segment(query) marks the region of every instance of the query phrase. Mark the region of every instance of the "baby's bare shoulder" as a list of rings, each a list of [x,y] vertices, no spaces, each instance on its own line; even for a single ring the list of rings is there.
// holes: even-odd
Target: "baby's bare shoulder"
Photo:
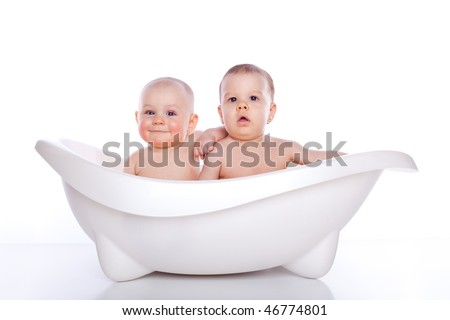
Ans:
[[[144,149],[139,149],[135,151],[129,156],[124,158],[124,164],[123,171],[127,173],[135,175],[136,174],[137,164],[139,164],[140,155],[142,154],[143,150]]]
[[[295,141],[271,136],[270,138],[270,142],[273,143],[275,143],[277,147],[290,148],[297,149],[301,149],[302,147],[303,146],[299,143]]]

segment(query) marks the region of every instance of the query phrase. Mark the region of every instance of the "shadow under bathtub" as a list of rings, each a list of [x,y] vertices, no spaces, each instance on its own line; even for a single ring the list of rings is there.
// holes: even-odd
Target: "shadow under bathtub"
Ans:
[[[144,299],[157,300],[330,300],[335,298],[326,284],[319,280],[302,278],[281,267],[261,271],[238,274],[205,276],[179,275],[156,272],[142,278],[131,281],[114,283],[102,293],[99,299],[127,300],[140,300]]]

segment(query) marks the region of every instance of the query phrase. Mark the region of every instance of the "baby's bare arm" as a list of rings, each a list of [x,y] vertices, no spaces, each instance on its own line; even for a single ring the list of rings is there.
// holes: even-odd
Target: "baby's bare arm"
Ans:
[[[328,150],[328,151],[311,148],[305,148],[301,145],[299,143],[293,142],[293,158],[292,162],[300,164],[307,164],[316,162],[343,155],[346,153],[336,151]]]
[[[134,175],[136,175],[136,165],[135,167],[136,162],[137,152],[135,152],[127,159],[125,161],[123,169],[123,172],[126,173]]]
[[[198,142],[194,150],[194,157],[204,159],[207,154],[212,151],[215,143],[225,138],[228,134],[224,127],[222,126],[215,128],[210,128],[204,131],[205,132],[197,131],[195,133],[195,142]]]
[[[214,148],[205,156],[204,161],[204,163],[200,174],[198,179],[201,180],[212,180],[219,179],[220,177],[221,168],[223,160],[222,157],[217,155],[217,150],[218,149]]]
[[[202,170],[199,176],[198,180],[215,180],[219,179],[220,175],[220,168],[211,167],[207,166],[203,166]]]

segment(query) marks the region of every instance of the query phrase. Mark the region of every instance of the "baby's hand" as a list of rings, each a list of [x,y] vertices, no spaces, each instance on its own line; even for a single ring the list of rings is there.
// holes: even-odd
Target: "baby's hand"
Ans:
[[[196,140],[196,146],[194,150],[194,155],[197,160],[199,158],[204,159],[207,154],[214,150],[214,144],[228,136],[227,132],[223,126],[215,128],[210,128],[206,130],[202,133],[197,136],[199,136]]]
[[[197,159],[204,159],[206,155],[214,149],[214,145],[217,141],[215,135],[211,133],[211,129],[207,129],[209,130],[204,131],[197,140],[195,144],[194,153],[194,157]]]

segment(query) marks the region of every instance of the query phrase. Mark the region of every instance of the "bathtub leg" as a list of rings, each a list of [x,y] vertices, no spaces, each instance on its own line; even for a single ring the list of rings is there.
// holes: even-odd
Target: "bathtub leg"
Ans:
[[[96,234],[95,241],[99,260],[103,271],[111,280],[118,281],[126,281],[136,279],[153,272],[132,259],[114,244],[106,237],[102,235]]]
[[[295,273],[296,274],[306,278],[319,278],[325,275],[330,269],[334,261],[339,237],[339,232],[334,232],[330,234],[310,250],[301,257],[283,266],[285,268]]]

